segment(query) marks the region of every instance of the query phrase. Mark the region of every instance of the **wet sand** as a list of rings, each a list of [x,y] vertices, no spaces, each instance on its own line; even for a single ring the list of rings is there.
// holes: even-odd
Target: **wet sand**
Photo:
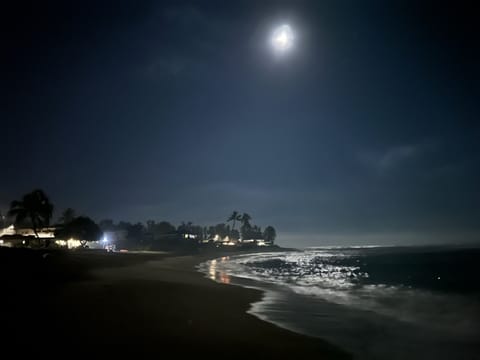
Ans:
[[[265,358],[314,357],[320,359],[345,359],[350,357],[337,348],[319,339],[296,334],[260,320],[246,312],[252,303],[260,299],[263,294],[256,290],[220,284],[209,280],[195,270],[195,265],[216,255],[177,256],[161,254],[123,254],[84,252],[51,252],[47,255],[40,251],[17,251],[0,249],[2,277],[9,279],[2,285],[2,352],[13,349],[18,355],[31,352],[46,356],[83,355],[133,356],[153,358],[188,355],[207,356],[252,356]]]

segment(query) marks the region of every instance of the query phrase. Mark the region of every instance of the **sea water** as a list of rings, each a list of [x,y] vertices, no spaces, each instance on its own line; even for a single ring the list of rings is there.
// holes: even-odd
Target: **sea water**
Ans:
[[[250,313],[262,319],[296,332],[322,338],[343,348],[353,354],[355,359],[480,359],[480,248],[444,247],[370,247],[312,248],[299,251],[268,252],[224,257],[202,264],[199,269],[214,281],[261,289],[265,292],[262,301],[253,304]]]

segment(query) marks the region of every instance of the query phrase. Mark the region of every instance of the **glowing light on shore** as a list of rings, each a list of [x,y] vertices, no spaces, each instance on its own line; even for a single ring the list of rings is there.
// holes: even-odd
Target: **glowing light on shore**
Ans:
[[[216,259],[210,261],[208,271],[208,277],[212,280],[225,284],[230,284],[231,280],[230,276],[225,272],[218,269],[218,263]],[[228,258],[230,257],[222,257],[221,259],[220,257],[220,262],[224,262],[230,259]]]
[[[217,261],[218,260],[214,259],[210,261],[209,272],[209,278],[212,280],[216,280],[216,263]]]
[[[81,246],[81,242],[78,240],[71,238],[67,240],[56,240],[55,243],[60,246],[67,247],[68,249],[77,248]]]

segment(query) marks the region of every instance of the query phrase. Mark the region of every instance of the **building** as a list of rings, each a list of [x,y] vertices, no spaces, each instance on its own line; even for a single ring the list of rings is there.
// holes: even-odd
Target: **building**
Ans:
[[[80,239],[61,239],[55,238],[55,232],[57,228],[56,226],[45,227],[37,230],[38,238],[32,228],[17,228],[13,224],[0,230],[0,246],[9,247],[14,247],[27,246],[31,241],[40,239],[43,240],[50,240],[60,247],[65,247],[69,249],[77,248],[83,245]],[[112,248],[113,241],[107,239],[105,236],[104,239],[100,241],[89,242],[87,247],[97,249]]]
[[[20,246],[28,244],[28,242],[37,238],[32,228],[17,228],[13,224],[5,228],[0,229],[0,246],[13,247]],[[55,227],[46,227],[38,229],[37,233],[39,239],[50,239],[54,240],[55,236]]]

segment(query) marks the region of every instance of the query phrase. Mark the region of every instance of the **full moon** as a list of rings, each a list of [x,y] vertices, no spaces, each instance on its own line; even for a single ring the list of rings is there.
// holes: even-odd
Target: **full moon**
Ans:
[[[284,52],[290,49],[293,45],[294,39],[294,35],[292,30],[290,26],[285,24],[275,29],[272,36],[271,41],[273,47],[276,51],[280,52]]]

